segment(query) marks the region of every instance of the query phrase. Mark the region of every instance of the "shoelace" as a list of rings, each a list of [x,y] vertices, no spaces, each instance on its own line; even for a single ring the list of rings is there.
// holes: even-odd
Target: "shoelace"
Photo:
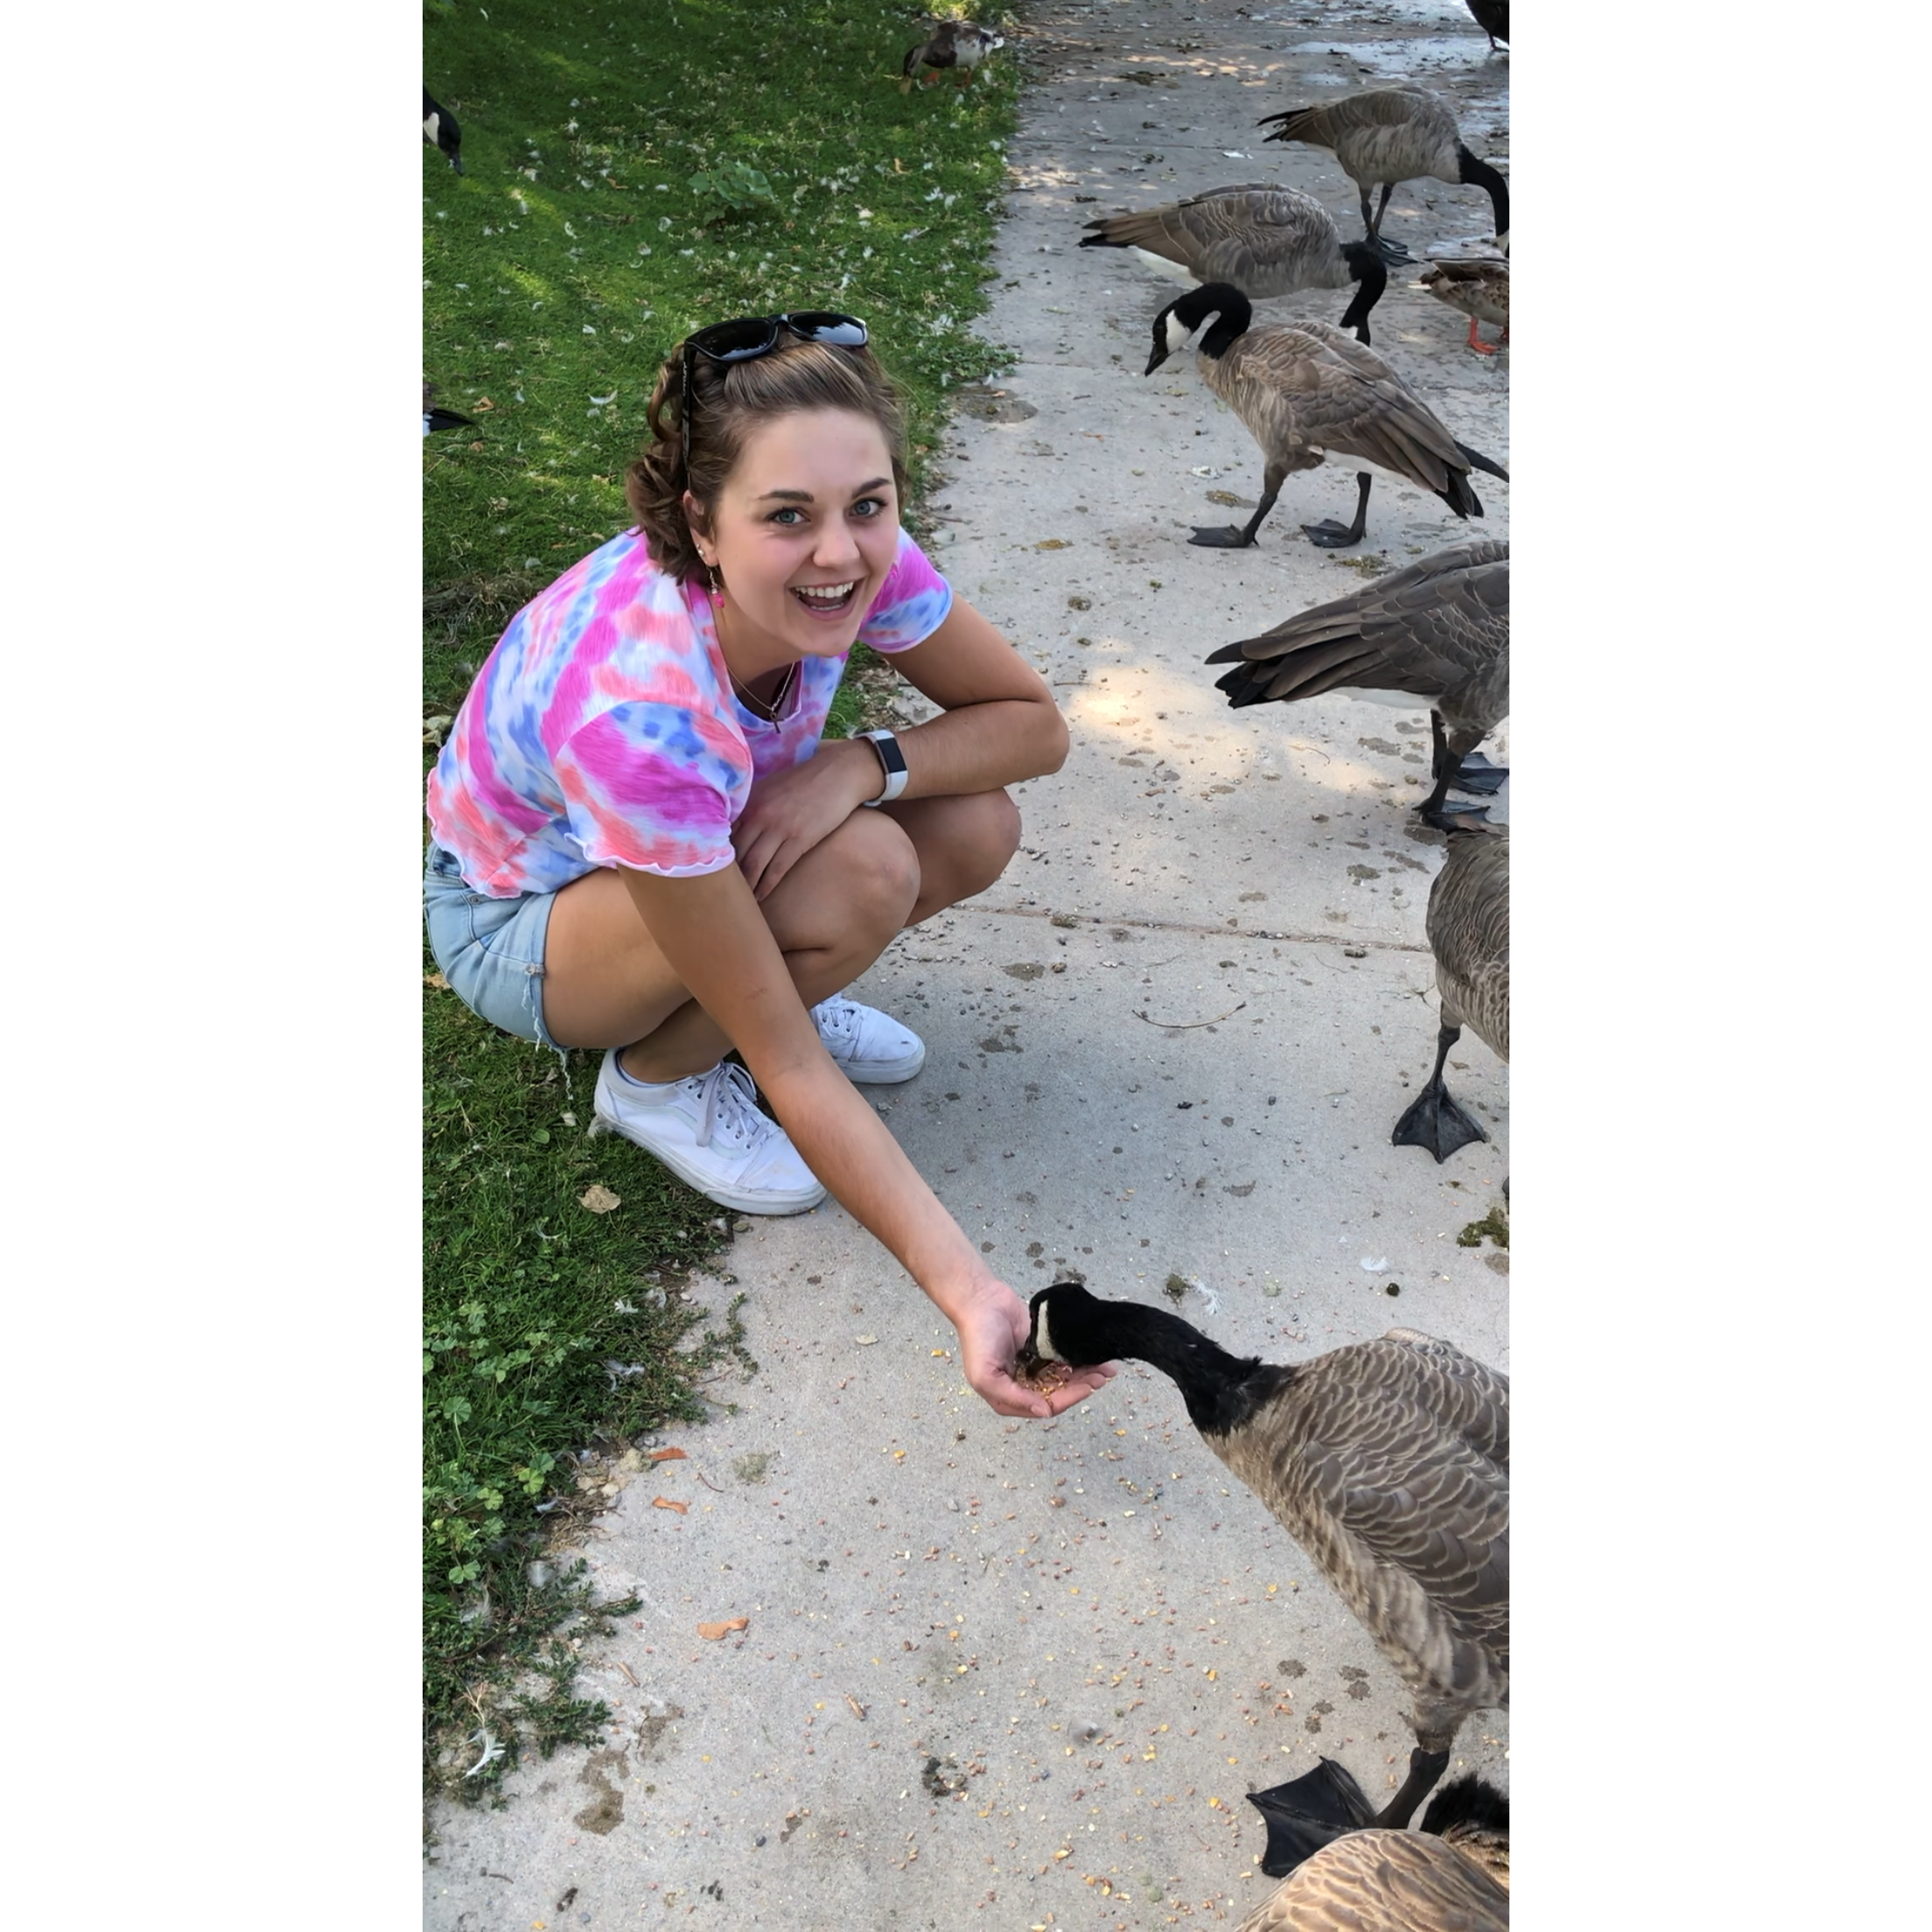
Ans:
[[[769,1128],[770,1124],[755,1105],[755,1084],[748,1070],[739,1063],[726,1060],[695,1080],[695,1095],[704,1102],[696,1145],[708,1148],[717,1130],[723,1129],[728,1139],[741,1147],[749,1146]]]
[[[856,1004],[840,996],[832,996],[813,1009],[813,1017],[822,1034],[830,1033],[843,1040],[856,1039],[859,1010]]]

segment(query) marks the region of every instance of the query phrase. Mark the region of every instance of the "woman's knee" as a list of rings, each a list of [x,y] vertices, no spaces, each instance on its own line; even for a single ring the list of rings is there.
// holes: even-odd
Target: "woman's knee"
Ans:
[[[818,930],[808,941],[802,934],[780,938],[780,944],[810,943],[836,946],[844,942],[883,944],[901,928],[920,892],[920,856],[904,830],[883,813],[859,811],[835,833],[815,857],[830,862],[831,880],[814,866],[808,900],[800,908]]]
[[[1004,872],[1018,848],[1023,826],[1018,808],[1008,792],[998,790],[961,799],[956,837],[951,842],[958,867],[967,883],[960,897],[969,896],[992,885]]]

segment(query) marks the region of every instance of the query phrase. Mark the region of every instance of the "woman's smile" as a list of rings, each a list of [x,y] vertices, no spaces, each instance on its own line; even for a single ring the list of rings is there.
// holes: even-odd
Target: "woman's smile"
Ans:
[[[860,583],[856,578],[836,584],[791,586],[791,594],[813,617],[826,620],[835,620],[846,615],[851,608]]]

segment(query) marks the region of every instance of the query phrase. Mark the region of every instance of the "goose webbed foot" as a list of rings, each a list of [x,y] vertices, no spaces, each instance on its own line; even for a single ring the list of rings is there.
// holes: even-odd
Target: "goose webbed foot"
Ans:
[[[1460,762],[1452,777],[1451,782],[1453,788],[1480,796],[1492,796],[1498,794],[1508,776],[1508,769],[1496,765],[1479,752],[1468,754]]]
[[[1304,524],[1302,528],[1312,543],[1323,549],[1338,549],[1350,547],[1362,542],[1366,531],[1366,514],[1372,486],[1372,475],[1358,472],[1358,504],[1353,524],[1344,526],[1331,519],[1314,524]]]
[[[1424,823],[1435,830],[1446,832],[1476,824],[1491,822],[1487,808],[1426,803],[1418,808],[1418,815]]]
[[[1477,318],[1473,317],[1470,321],[1467,345],[1470,349],[1482,355],[1494,355],[1497,352],[1497,346],[1485,343],[1479,339]]]
[[[1397,240],[1370,233],[1366,238],[1369,245],[1380,254],[1385,263],[1391,265],[1404,265],[1412,262],[1414,259],[1412,253],[1407,246]]]
[[[1411,1753],[1410,1772],[1402,1788],[1372,1822],[1375,1829],[1405,1830],[1418,1806],[1440,1780],[1451,1763],[1449,1751],[1426,1752],[1418,1746]]]
[[[1391,1136],[1391,1144],[1420,1146],[1430,1152],[1438,1164],[1466,1145],[1489,1138],[1485,1130],[1460,1107],[1445,1088],[1438,1071],[1400,1117]]]
[[[1201,547],[1235,549],[1251,546],[1256,541],[1253,529],[1228,525],[1211,528],[1195,527],[1188,541],[1191,544]]]
[[[1262,1871],[1270,1877],[1282,1878],[1334,1839],[1368,1824],[1374,1816],[1365,1795],[1346,1767],[1324,1758],[1314,1770],[1266,1791],[1248,1793],[1249,1801],[1261,1814],[1267,1827],[1267,1842],[1262,1863]]]
[[[1339,549],[1351,547],[1362,541],[1364,532],[1362,528],[1345,526],[1334,520],[1324,520],[1321,523],[1302,525],[1303,529],[1313,544],[1325,549]]]

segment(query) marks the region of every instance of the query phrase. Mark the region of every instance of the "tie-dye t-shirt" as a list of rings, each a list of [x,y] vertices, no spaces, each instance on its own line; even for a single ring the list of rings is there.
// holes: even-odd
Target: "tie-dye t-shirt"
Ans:
[[[746,804],[753,779],[802,763],[815,752],[845,657],[804,657],[783,716],[767,724],[738,701],[717,641],[710,595],[659,572],[634,529],[586,556],[517,613],[466,697],[429,784],[428,815],[436,841],[455,856],[471,888],[495,898],[554,890],[599,866],[618,865],[677,878],[713,872],[735,860],[730,830]],[[895,562],[858,631],[858,640],[885,654],[909,648],[931,636],[951,610],[952,590],[903,530]]]

